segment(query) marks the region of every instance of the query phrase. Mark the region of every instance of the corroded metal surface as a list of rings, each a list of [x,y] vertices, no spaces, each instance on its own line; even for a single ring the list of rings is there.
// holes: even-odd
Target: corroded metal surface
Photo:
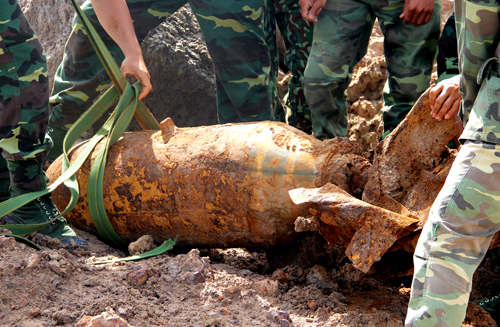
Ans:
[[[302,187],[314,188],[330,182],[340,186],[351,192],[360,192],[363,188],[362,172],[371,166],[354,143],[346,139],[338,139],[322,142],[285,124],[274,122],[232,124],[190,128],[178,128],[168,119],[162,123],[162,130],[156,133],[149,131],[126,133],[110,150],[105,173],[104,198],[107,213],[117,233],[126,240],[131,241],[145,234],[151,235],[158,241],[178,236],[178,244],[188,246],[213,247],[235,247],[248,246],[269,247],[290,242],[294,237],[294,220],[306,210],[304,206],[294,205],[288,194],[289,190]],[[89,213],[86,197],[90,163],[88,159],[77,175],[80,186],[80,197],[77,205],[65,218],[79,228],[95,232]],[[64,207],[68,200],[69,192],[60,186],[53,194],[54,201],[59,208]],[[60,157],[47,171],[50,179],[55,180],[59,174],[61,163]],[[83,146],[76,146],[69,155],[74,159]]]
[[[329,183],[322,187],[315,189],[295,189],[288,192],[295,204],[308,204],[311,213],[315,214],[321,221],[321,233],[333,248],[340,240],[346,247],[346,254],[355,267],[366,273],[374,263],[380,260],[382,256],[398,239],[409,234],[415,230],[418,223],[418,219],[411,218],[367,203],[357,199],[335,185]]]
[[[320,220],[320,231],[332,246],[341,241],[346,247],[346,254],[355,267],[366,273],[387,251],[400,251],[413,252],[422,225],[425,221],[434,200],[443,185],[457,152],[446,147],[456,132],[456,126],[450,119],[439,122],[431,117],[427,91],[420,98],[402,123],[376,148],[373,166],[365,171],[361,178],[367,181],[362,192],[362,200],[355,198],[333,185],[326,185],[322,188],[293,190],[289,192],[295,204],[308,204],[311,214]]]
[[[177,236],[179,245],[202,247],[271,247],[290,243],[295,238],[294,221],[298,231],[318,230],[332,246],[341,241],[345,246],[347,255],[355,267],[366,272],[388,252],[402,251],[413,252],[420,229],[436,196],[443,185],[457,152],[446,147],[457,131],[452,120],[437,121],[431,117],[427,91],[421,97],[402,123],[376,148],[372,166],[353,142],[339,138],[322,142],[287,125],[276,122],[243,123],[190,128],[177,128],[169,118],[162,123],[160,132],[143,131],[126,134],[110,149],[104,188],[107,213],[119,236],[130,241],[148,233],[158,241]],[[91,159],[87,161],[77,175],[82,190],[77,206],[66,218],[79,228],[94,232],[85,195]],[[70,193],[60,187],[52,194],[58,207],[65,207]],[[52,181],[60,174],[61,158],[47,170]],[[71,159],[82,150],[78,145],[70,154]]]
[[[402,214],[419,218],[425,220],[435,197],[444,183],[457,152],[456,150],[450,150],[446,145],[453,138],[457,131],[456,125],[452,119],[438,121],[431,116],[431,111],[427,90],[418,100],[407,116],[390,135],[383,140],[376,148],[374,157],[373,166],[370,171],[368,180],[364,190],[362,199],[371,204]]]

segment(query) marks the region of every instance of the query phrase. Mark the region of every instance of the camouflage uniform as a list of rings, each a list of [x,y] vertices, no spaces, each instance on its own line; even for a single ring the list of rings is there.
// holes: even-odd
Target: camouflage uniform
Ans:
[[[309,108],[306,102],[301,82],[307,62],[312,43],[313,35],[313,23],[302,18],[298,0],[268,0],[269,13],[266,17],[270,18],[266,21],[266,29],[271,56],[273,63],[272,67],[273,71],[273,81],[272,86],[275,86],[277,82],[278,59],[278,50],[276,44],[276,24],[279,29],[287,50],[285,57],[285,63],[292,74],[292,78],[290,79],[288,93],[285,100],[285,112],[276,112],[276,119],[287,123],[309,134],[312,134],[312,125]]]
[[[270,53],[264,37],[263,21],[266,10],[264,0],[227,1],[223,0],[127,0],[138,39],[141,43],[149,32],[163,22],[172,14],[188,2],[195,13],[214,64],[216,77],[218,114],[220,123],[260,120],[272,120],[270,81]],[[66,131],[92,103],[100,91],[108,87],[110,80],[82,28],[79,19],[75,18],[72,32],[66,44],[64,58],[56,73],[54,87],[50,101],[54,106],[50,116],[50,125]],[[98,21],[90,1],[87,1],[81,6],[119,65],[123,61],[124,55],[118,46],[103,29]]]
[[[461,138],[466,141],[455,160],[447,179],[432,208],[417,245],[414,257],[415,268],[406,326],[460,326],[465,316],[472,284],[473,274],[485,255],[494,234],[500,230],[500,203],[497,198],[500,194],[500,118],[498,109],[500,104],[500,84],[498,60],[495,56],[495,51],[499,43],[500,33],[500,2],[496,0],[471,1],[465,0],[456,0],[455,5],[459,51],[459,67],[462,74],[460,86],[463,99],[464,118],[468,120]]]
[[[0,158],[0,202],[19,195],[42,190],[46,187],[46,178],[42,170],[42,165],[48,151],[53,143],[46,136],[48,117],[48,73],[45,54],[39,41],[19,6],[16,0],[0,0],[0,147],[2,154]],[[6,222],[10,224],[21,224],[44,223],[56,217],[59,213],[53,204],[49,194],[27,204],[2,218]],[[79,246],[86,247],[86,242],[77,236],[64,220],[60,219],[43,228],[38,232],[58,238],[64,242],[68,242],[72,239],[78,242]]]
[[[438,79],[437,78],[436,84],[445,79],[453,77],[459,74],[458,61],[458,48],[454,13],[448,19],[444,27],[438,43],[438,50],[436,58]]]
[[[432,71],[434,58],[440,31],[440,0],[435,0],[434,9],[430,22],[422,26],[404,25],[403,20],[399,18],[404,8],[404,1],[392,0],[328,0],[325,7],[320,13],[315,24],[313,45],[305,72],[303,83],[306,98],[312,113],[314,135],[320,139],[324,139],[347,135],[347,104],[345,92],[352,78],[352,69],[366,53],[375,18],[379,21],[381,29],[385,37],[384,45],[388,74],[388,80],[384,89],[384,99],[383,118],[385,131],[391,130],[402,120],[423,91],[428,88]]]
[[[41,167],[43,161],[50,146],[45,137],[48,120],[48,75],[45,54],[41,45],[16,1],[8,0],[0,0],[0,146],[2,153],[0,160],[0,181],[12,180],[12,186],[29,191],[38,191],[43,189],[45,185]],[[8,190],[0,190],[4,196]]]

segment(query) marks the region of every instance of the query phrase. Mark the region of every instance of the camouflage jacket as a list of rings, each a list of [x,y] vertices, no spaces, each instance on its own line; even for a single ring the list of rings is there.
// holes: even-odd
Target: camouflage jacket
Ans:
[[[500,144],[500,79],[498,73],[498,61],[495,57],[495,52],[499,43],[500,33],[500,0],[456,0],[455,9],[459,54],[459,66],[461,74],[460,89],[463,98],[462,109],[466,126],[461,138],[466,139],[479,140],[487,142]],[[491,64],[482,66],[486,62]]]

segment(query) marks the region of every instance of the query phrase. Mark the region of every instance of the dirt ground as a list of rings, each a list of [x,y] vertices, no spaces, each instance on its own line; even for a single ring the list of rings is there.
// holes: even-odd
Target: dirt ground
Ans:
[[[106,245],[88,232],[76,231],[89,242],[89,251],[69,251],[59,247],[58,241],[36,233],[28,237],[44,248],[41,252],[9,238],[0,237],[0,326],[130,326],[194,326],[198,327],[221,326],[402,326],[409,297],[410,276],[386,279],[382,276],[368,276],[353,268],[343,254],[342,247],[330,248],[316,235],[307,235],[293,248],[254,251],[247,249],[174,249],[163,255],[143,260],[97,265],[87,263],[129,255]],[[487,257],[476,273],[472,301],[487,296],[492,282],[499,279],[499,274]],[[471,305],[464,326],[497,326],[488,313],[477,306]],[[95,322],[100,317],[101,325]],[[89,317],[95,317],[92,324]]]

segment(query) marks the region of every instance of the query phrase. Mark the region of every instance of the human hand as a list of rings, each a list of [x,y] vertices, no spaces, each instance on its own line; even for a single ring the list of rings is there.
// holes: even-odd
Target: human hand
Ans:
[[[303,18],[309,21],[313,22],[317,22],[317,17],[322,9],[323,8],[325,7],[326,3],[327,0],[300,0],[299,5],[301,9],[301,14]]]
[[[142,86],[141,91],[137,100],[141,100],[151,91],[152,87],[150,80],[150,75],[144,62],[142,55],[141,54],[131,57],[126,56],[120,68],[122,72],[125,76],[135,76]]]
[[[404,20],[403,22],[406,26],[406,24],[410,23],[416,26],[424,25],[430,21],[432,14],[434,10],[434,0],[405,0],[403,12],[399,17]]]
[[[459,88],[460,74],[444,80],[437,84],[432,86],[429,95],[429,100],[432,111],[431,110],[431,115],[439,121],[443,119],[448,119],[458,112],[462,98],[459,92]]]

